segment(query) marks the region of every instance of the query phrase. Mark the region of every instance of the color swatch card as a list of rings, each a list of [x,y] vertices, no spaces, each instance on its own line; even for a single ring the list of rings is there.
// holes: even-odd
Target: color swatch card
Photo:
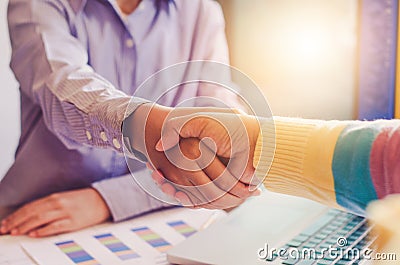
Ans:
[[[65,264],[74,265],[143,264],[168,264],[166,257],[166,253],[170,248],[196,233],[210,218],[216,214],[224,215],[224,213],[219,211],[201,210],[193,210],[181,208],[166,210],[137,218],[122,223],[112,224],[106,224],[87,229],[81,231],[43,239],[28,239],[21,245],[30,256],[40,265],[61,265]]]
[[[181,221],[168,222],[168,225],[172,227],[179,233],[186,237],[189,237],[195,233],[196,233],[197,230],[184,222],[185,221],[179,220]]]
[[[140,228],[135,228],[131,230],[133,232],[138,235],[141,239],[147,243],[152,247],[158,251],[162,253],[166,252],[171,246],[172,245],[158,234],[151,230],[150,228],[146,227],[138,227]]]
[[[110,251],[120,258],[122,260],[129,260],[133,259],[140,258],[140,255],[138,253],[131,249],[127,246],[121,241],[113,235],[110,233],[94,236],[103,245]]]
[[[59,242],[54,244],[64,253],[64,254],[70,258],[73,263],[81,265],[98,265],[99,263],[89,254],[79,245],[74,241],[73,240],[69,240],[67,241]]]

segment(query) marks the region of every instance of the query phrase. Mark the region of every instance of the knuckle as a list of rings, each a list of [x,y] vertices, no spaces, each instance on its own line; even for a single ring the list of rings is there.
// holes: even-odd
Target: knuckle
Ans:
[[[181,140],[180,144],[180,148],[183,155],[189,159],[194,160],[192,159],[197,159],[201,154],[199,140],[197,139],[192,138],[189,138]]]
[[[174,187],[177,185],[183,185],[185,182],[179,177],[174,175],[172,176],[168,179],[170,184]]]
[[[49,195],[49,197],[48,197],[51,202],[57,202],[59,200],[60,196],[58,193],[54,193],[54,194]]]
[[[63,204],[63,200],[61,196],[60,195],[56,193],[57,194],[54,194],[50,195],[49,200],[52,206],[57,209],[58,208],[62,208]]]
[[[57,200],[60,196],[60,194],[56,193],[52,193],[54,194],[49,195],[49,198],[55,200]]]

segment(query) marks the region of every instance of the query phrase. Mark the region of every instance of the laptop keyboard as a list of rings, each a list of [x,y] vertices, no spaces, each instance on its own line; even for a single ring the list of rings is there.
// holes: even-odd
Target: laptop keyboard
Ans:
[[[267,261],[272,261],[281,258],[282,264],[289,265],[295,264],[300,265],[305,265],[318,264],[322,265],[329,264],[361,264],[363,259],[362,256],[366,248],[370,247],[373,240],[369,235],[370,228],[367,224],[366,219],[352,214],[333,209],[331,209],[308,227],[280,248],[287,250],[287,254],[292,253],[296,253],[291,255],[287,255],[283,260],[277,253],[273,253]],[[328,252],[331,248],[335,248],[334,252]],[[298,254],[296,258],[293,257],[297,253],[305,253],[303,254]]]

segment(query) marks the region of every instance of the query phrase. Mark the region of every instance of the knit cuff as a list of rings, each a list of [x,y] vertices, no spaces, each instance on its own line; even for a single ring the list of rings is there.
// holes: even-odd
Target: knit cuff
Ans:
[[[325,122],[317,120],[308,120],[288,118],[274,117],[274,131],[270,125],[262,125],[258,139],[253,162],[256,169],[256,176],[264,178],[264,184],[266,188],[272,191],[291,195],[304,197],[332,205],[337,207],[331,164],[336,140],[341,131],[342,126],[338,126],[338,122]],[[271,139],[275,139],[275,153],[271,152]]]

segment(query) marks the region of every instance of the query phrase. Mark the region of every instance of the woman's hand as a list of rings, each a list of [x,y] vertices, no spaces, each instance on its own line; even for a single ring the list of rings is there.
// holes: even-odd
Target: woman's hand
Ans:
[[[65,192],[56,193],[29,203],[25,205],[1,221],[0,233],[5,234],[9,233],[12,235],[28,235],[32,237],[44,237],[77,230],[104,222],[110,218],[110,212],[105,202],[99,193],[95,190],[91,188],[76,190]]]

